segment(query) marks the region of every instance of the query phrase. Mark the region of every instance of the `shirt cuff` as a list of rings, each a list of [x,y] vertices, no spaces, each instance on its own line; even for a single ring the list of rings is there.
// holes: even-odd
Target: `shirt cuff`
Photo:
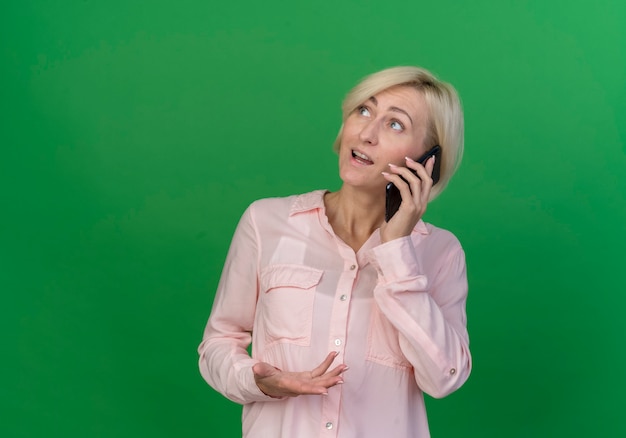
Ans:
[[[393,282],[406,281],[406,280],[420,278],[422,283],[422,288],[426,290],[426,277],[416,256],[416,251],[410,236],[406,236],[401,238],[395,239],[375,247],[371,251],[371,261],[379,274],[379,281],[384,284]]]

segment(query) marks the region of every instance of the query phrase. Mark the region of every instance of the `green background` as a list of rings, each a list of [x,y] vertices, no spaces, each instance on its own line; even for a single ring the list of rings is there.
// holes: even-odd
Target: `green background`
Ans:
[[[234,226],[246,206],[256,198],[339,187],[336,159],[331,147],[340,123],[340,103],[347,90],[366,74],[392,65],[415,64],[424,66],[458,87],[466,113],[466,152],[463,165],[445,193],[431,205],[425,219],[456,233],[467,252],[470,286],[468,311],[474,369],[465,387],[444,400],[427,400],[433,437],[626,437],[624,412],[626,330],[624,326],[626,215],[626,3],[622,1],[411,1],[223,2],[192,0],[139,2],[119,1],[45,1],[4,2],[0,9],[1,85],[0,90],[0,254],[1,328],[0,436],[110,437],[239,436],[241,409],[209,388],[198,374],[196,352]]]

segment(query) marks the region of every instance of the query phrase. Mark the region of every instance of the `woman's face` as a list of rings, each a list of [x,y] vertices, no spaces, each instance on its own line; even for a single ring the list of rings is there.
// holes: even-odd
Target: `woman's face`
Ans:
[[[423,94],[414,88],[407,86],[397,86],[380,92],[357,107],[345,120],[341,136],[339,159],[340,176],[344,184],[369,188],[379,192],[387,182],[380,173],[389,169],[388,163],[404,166],[406,156],[416,159],[425,152],[424,141],[429,123],[427,106]]]

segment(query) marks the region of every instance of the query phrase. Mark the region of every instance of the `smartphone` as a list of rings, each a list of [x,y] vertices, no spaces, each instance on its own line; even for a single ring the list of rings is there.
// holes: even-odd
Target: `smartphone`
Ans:
[[[398,210],[402,200],[400,192],[393,183],[389,182],[386,187],[386,205],[385,220],[388,222]],[[433,180],[433,185],[438,182],[440,175],[441,154],[442,152],[440,145],[436,145],[418,159],[416,161],[423,165],[425,164],[430,157],[435,156],[435,162],[431,176]],[[416,175],[417,175],[416,171],[409,169]]]

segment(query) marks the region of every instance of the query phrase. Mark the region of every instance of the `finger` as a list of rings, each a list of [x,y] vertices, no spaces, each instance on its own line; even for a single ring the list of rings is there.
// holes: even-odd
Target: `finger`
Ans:
[[[432,176],[433,171],[435,164],[436,157],[432,156],[426,163],[425,167],[425,171],[426,171],[429,177],[425,181],[421,195],[422,195],[422,203],[427,206],[429,199],[431,190],[434,184]]]
[[[315,379],[313,384],[320,387],[329,388],[344,382],[342,374],[346,367],[338,367],[338,370],[333,370],[333,373],[328,373]]]
[[[327,355],[327,356],[322,363],[311,371],[311,376],[314,378],[323,375],[328,369],[334,360],[338,353],[336,352],[332,352]]]
[[[410,199],[415,203],[418,203],[422,198],[422,189],[423,183],[422,179],[427,182],[428,178],[424,176],[425,174],[425,170],[422,165],[412,160],[407,157],[407,166],[413,165],[413,167],[403,167],[390,165],[390,168],[397,174],[402,176],[410,188],[411,198],[407,198],[403,197],[403,201]]]
[[[398,174],[389,174],[383,171],[383,176],[397,187],[402,199],[400,206],[400,210],[407,213],[412,214],[417,211],[415,196],[419,197],[421,192],[419,179],[411,174],[416,182],[412,182],[413,186],[410,187]],[[407,172],[411,173],[408,169],[404,168]]]
[[[420,178],[416,176],[415,172],[407,167],[402,166],[398,166],[390,163],[389,166],[390,170],[395,174],[399,175],[403,178],[405,183],[409,185],[414,181],[419,182]],[[415,163],[418,165],[420,163]]]
[[[422,202],[425,207],[428,203],[430,198],[430,193],[434,184],[434,181],[432,177],[432,173],[434,168],[434,163],[436,158],[433,156],[427,163],[426,170],[429,175],[429,177],[421,194],[422,198]]]
[[[426,182],[427,180],[431,179],[432,170],[434,166],[434,156],[431,156],[424,165],[414,160],[409,157],[405,157],[407,167],[414,170],[417,174],[417,176],[422,182]]]
[[[426,163],[425,167],[429,175],[432,177],[432,171],[433,171],[436,159],[436,157],[434,154]]]
[[[400,192],[403,201],[411,198],[411,188],[410,184],[415,180],[419,183],[419,179],[409,170],[405,167],[396,166],[392,164],[389,164],[390,170],[394,173],[382,172],[383,176],[389,181],[393,183]]]
[[[320,376],[325,378],[328,377],[335,377],[339,376],[348,369],[348,365],[342,364],[329,371],[322,376]]]
[[[320,388],[324,388],[324,391],[321,391],[321,393],[327,393],[327,389],[344,383],[344,381],[342,377],[336,376],[338,377],[331,378],[327,378],[322,381],[316,382],[317,384],[315,388],[316,391],[319,391]]]
[[[328,388],[332,387],[338,384],[340,382],[330,382],[318,383],[314,384],[306,382],[299,382],[298,385],[291,390],[291,395],[304,395],[308,394],[317,395],[328,395]]]
[[[419,187],[419,193],[413,190],[413,197],[416,203],[420,203],[427,204],[430,193],[433,183],[432,177],[431,177],[434,165],[435,156],[431,156],[426,162],[424,166],[413,160],[408,157],[406,157],[407,166],[415,170],[421,183],[415,186],[411,185],[411,187]]]

